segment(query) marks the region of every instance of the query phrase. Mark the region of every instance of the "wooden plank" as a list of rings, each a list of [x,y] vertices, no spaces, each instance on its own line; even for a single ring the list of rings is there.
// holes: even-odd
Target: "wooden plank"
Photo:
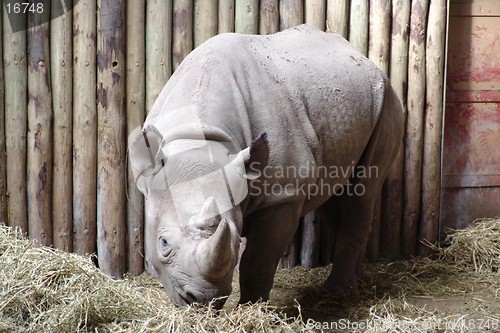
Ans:
[[[427,26],[426,57],[426,103],[424,137],[422,183],[422,217],[419,229],[419,241],[433,243],[438,243],[440,215],[440,201],[441,149],[443,121],[443,96],[445,47],[447,10],[447,0],[435,0],[430,2],[429,15]],[[418,251],[419,255],[428,255],[432,253],[429,247],[419,243]]]
[[[218,0],[195,0],[194,5],[194,46],[197,47],[198,46],[211,37],[216,36],[218,29],[218,24],[217,20],[218,14]],[[162,0],[156,0],[159,1],[164,1]]]
[[[235,32],[245,34],[257,34],[259,29],[259,0],[235,0]]]
[[[73,205],[72,196],[73,191],[72,184],[72,154],[73,150],[72,141],[73,122],[72,111],[72,16],[70,11],[58,17],[56,15],[57,6],[52,6],[52,16],[56,18],[51,21],[50,34],[50,48],[51,72],[53,119],[53,192],[52,197],[53,243],[54,247],[72,253],[73,214],[72,205]]]
[[[352,45],[362,53],[365,55],[368,55],[368,42],[369,20],[369,0],[351,0],[351,6],[349,22],[349,40]]]
[[[184,58],[191,52],[193,45],[193,0],[174,0],[173,5],[173,20],[172,43],[172,70],[175,71]],[[134,15],[134,11],[129,10],[130,15]],[[129,34],[131,39],[135,37]],[[144,36],[144,31],[140,34]]]
[[[327,16],[326,27],[327,31],[337,33],[347,38],[349,25],[350,8],[348,0],[328,0],[327,9]]]
[[[368,53],[370,60],[376,64],[386,75],[389,71],[389,66],[391,31],[391,4],[390,0],[370,0],[369,21],[369,48]]]
[[[326,27],[326,0],[312,0],[308,1],[305,1],[305,23],[309,25],[317,28],[324,31]]]
[[[218,13],[218,33],[227,33],[235,31],[235,0],[219,0]]]
[[[28,217],[28,231],[30,239],[34,239],[41,244],[47,246],[52,244],[52,225],[51,221],[52,178],[52,110],[50,81],[49,34],[49,23],[41,24],[40,17],[33,14],[28,14],[28,24],[35,26],[27,30],[28,66],[28,98],[27,175]]]
[[[127,48],[126,63],[127,67],[126,80],[127,138],[136,127],[142,126],[145,116],[145,4],[141,1],[128,2],[126,17],[127,26],[126,30],[127,36]],[[144,249],[144,198],[141,192],[137,189],[131,168],[129,166],[127,176],[127,250],[127,262],[128,272],[133,275],[138,275],[142,273],[144,269],[144,261],[143,257]],[[184,8],[192,17],[192,5],[190,9],[181,6],[177,8]],[[179,1],[178,3],[188,3],[193,1]],[[190,32],[187,39],[192,41]]]
[[[260,4],[259,27],[259,34],[263,34],[262,35],[275,33],[279,31],[279,5],[278,0],[261,0]]]
[[[7,183],[6,174],[7,162],[5,138],[5,111],[4,96],[5,98],[4,84],[0,84],[0,223],[5,225],[8,223],[7,218]],[[0,12],[0,82],[4,82],[3,49],[3,38],[2,15]]]
[[[125,191],[125,153],[126,149],[125,128],[126,111],[125,106],[125,45],[126,39],[124,22],[125,18],[125,3],[120,0],[99,0],[98,7],[98,40],[97,47],[98,61],[97,82],[98,116],[97,161],[98,169],[97,178],[98,182],[97,195],[97,246],[100,269],[106,274],[115,278],[121,278],[126,270],[126,213],[125,204],[126,200]]]
[[[5,141],[7,157],[6,173],[7,177],[7,204],[8,224],[13,227],[22,229],[26,234],[28,230],[26,183],[26,156],[27,152],[26,147],[27,141],[26,137],[27,129],[27,73],[26,50],[26,32],[24,31],[13,33],[4,9],[3,29],[4,55],[3,53],[4,68],[4,80],[9,83],[4,86],[5,90],[5,128],[10,130],[5,132]],[[26,25],[25,21],[21,24]]]
[[[368,55],[371,61],[375,63],[385,74],[388,74],[389,66],[390,43],[391,11],[389,0],[371,0],[369,12],[369,38]],[[378,196],[374,206],[374,215],[372,225],[372,232],[368,242],[366,254],[369,259],[373,261],[379,257],[380,243],[381,213],[382,215],[382,191]]]
[[[413,0],[411,9],[408,72],[408,109],[405,145],[404,196],[403,235],[403,255],[407,257],[415,255],[418,223],[420,215],[421,186],[422,172],[423,133],[424,119],[426,74],[425,67],[425,49],[426,27],[428,4],[428,0]]]
[[[96,138],[97,124],[96,99],[96,0],[80,0],[73,10],[73,153],[73,252],[81,255],[94,253],[96,249],[96,162]]]
[[[302,224],[302,228],[299,234],[301,236],[300,257],[300,263],[303,267],[310,268],[317,267],[319,264],[320,238],[320,227],[321,221],[316,210],[307,214],[303,217]]]
[[[284,30],[304,23],[304,11],[303,2],[300,0],[280,0],[279,2],[280,30]]]
[[[172,25],[172,2],[161,0],[151,0],[146,3],[146,110],[150,110],[157,97],[171,75],[171,66],[172,62],[171,57]]]
[[[404,159],[404,145],[401,145],[400,149],[390,170],[383,189],[382,215],[381,222],[381,250],[381,255],[386,258],[396,258],[400,256],[401,252],[401,224],[403,216],[403,181]],[[403,0],[393,1],[392,14],[392,34],[390,68],[390,75],[391,83],[402,104],[404,110],[406,111],[406,104],[408,77],[408,41],[410,10],[410,2]]]

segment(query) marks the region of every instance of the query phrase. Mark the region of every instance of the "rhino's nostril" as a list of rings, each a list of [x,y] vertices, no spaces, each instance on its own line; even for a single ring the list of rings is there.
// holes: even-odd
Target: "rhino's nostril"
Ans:
[[[190,292],[186,291],[185,294],[185,299],[187,300],[188,304],[191,304],[197,302],[197,300],[195,296]]]

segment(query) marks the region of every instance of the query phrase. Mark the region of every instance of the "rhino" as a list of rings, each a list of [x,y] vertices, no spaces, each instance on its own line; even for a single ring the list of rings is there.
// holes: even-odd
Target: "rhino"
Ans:
[[[362,270],[361,264],[371,228],[375,201],[403,139],[405,113],[385,74],[340,36],[303,25],[266,36],[227,33],[213,37],[192,51],[183,61],[162,90],[142,126],[129,136],[130,163],[138,187],[145,197],[145,259],[149,271],[160,279],[173,303],[180,306],[195,303],[206,304],[214,300],[214,306],[221,308],[230,292],[235,267],[239,263],[240,303],[268,300],[278,262],[290,243],[298,227],[301,216],[320,207],[326,212],[337,206],[343,219],[338,224],[331,272],[324,285],[335,295],[354,298],[358,293],[357,280]],[[240,258],[242,239],[247,242]]]

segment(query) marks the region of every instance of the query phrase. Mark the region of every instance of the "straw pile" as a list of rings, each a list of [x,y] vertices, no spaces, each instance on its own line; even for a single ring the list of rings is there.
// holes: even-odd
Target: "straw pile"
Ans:
[[[287,318],[266,304],[240,307],[226,311],[217,312],[210,307],[204,308],[185,307],[177,308],[170,303],[160,284],[143,275],[139,278],[120,281],[113,281],[98,270],[89,259],[44,247],[39,247],[5,227],[0,227],[0,332],[181,332],[265,332],[274,328],[279,329],[283,332],[297,332],[303,329],[300,318]]]
[[[439,250],[442,261],[452,265],[458,265],[463,268],[472,268],[477,272],[499,272],[500,268],[500,219],[481,219],[474,222],[474,225],[470,228],[452,231],[444,243],[449,245]]]
[[[337,301],[321,287],[329,273],[330,267],[308,270],[301,267],[277,272],[270,303],[237,307],[238,290],[237,273],[233,285],[234,291],[223,310],[218,312],[210,307],[197,308],[193,307],[176,308],[169,301],[160,284],[146,275],[115,282],[96,269],[90,259],[35,245],[5,227],[0,227],[0,332],[244,332],[298,332],[324,329],[321,323],[339,324],[324,330],[344,332],[470,332],[469,319],[476,325],[482,324],[484,329],[475,328],[475,332],[500,331],[500,256],[500,220],[479,220],[471,228],[451,233],[447,240],[447,247],[436,249],[438,260],[420,259],[367,265],[367,278],[360,286],[360,299],[355,302]]]

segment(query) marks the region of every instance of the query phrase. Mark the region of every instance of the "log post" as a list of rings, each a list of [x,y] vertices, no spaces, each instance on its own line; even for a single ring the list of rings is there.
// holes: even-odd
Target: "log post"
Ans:
[[[53,191],[52,195],[53,209],[52,213],[53,227],[53,243],[55,247],[67,252],[72,252],[73,215],[72,204],[72,195],[73,191],[72,184],[72,155],[73,151],[72,138],[73,125],[72,100],[72,13],[67,12],[58,17],[60,8],[53,4],[51,8],[53,20],[51,21],[50,38],[50,45],[52,96],[52,105],[54,114],[53,123]]]
[[[349,24],[349,40],[352,45],[359,51],[364,55],[368,55],[368,43],[369,21],[369,0],[351,0],[351,6]]]
[[[235,0],[219,0],[218,13],[218,34],[224,33],[235,32]]]
[[[280,0],[279,2],[280,30],[284,30],[304,23],[304,11],[303,2],[300,0]]]
[[[391,37],[390,33],[391,23],[391,4],[390,0],[370,0],[369,19],[369,48],[368,53],[370,60],[376,64],[385,74],[389,74],[389,67],[390,45]]]
[[[49,38],[49,23],[41,23],[40,16],[28,14],[28,24],[34,26],[27,31],[28,65],[28,126],[27,181],[29,237],[46,246],[51,245],[53,241],[52,234],[52,161],[52,108],[50,79]],[[43,6],[48,10],[50,5],[47,0]]]
[[[388,175],[383,191],[383,200],[381,226],[381,256],[392,259],[399,257],[401,253],[401,226],[403,215],[403,181],[404,159],[404,144],[402,144]],[[410,2],[405,0],[393,1],[392,18],[392,36],[390,66],[390,75],[391,83],[402,104],[404,110],[406,110],[406,99],[408,79],[408,40],[410,9]]]
[[[96,0],[80,0],[73,10],[73,121],[73,252],[82,255],[95,253],[96,247],[96,152],[97,148],[96,143],[97,124],[96,99]]]
[[[426,105],[424,135],[423,158],[421,224],[419,228],[419,240],[434,244],[438,242],[439,235],[441,158],[441,144],[443,121],[443,93],[445,46],[446,31],[447,1],[443,0],[434,0],[430,2],[427,29],[426,58]],[[432,253],[431,249],[419,242],[419,255],[428,255]]]
[[[5,139],[5,110],[4,99],[5,95],[4,88],[4,84],[0,84],[0,223],[5,225],[8,223],[7,218],[7,194],[6,173],[7,161]],[[4,83],[3,49],[3,40],[2,13],[0,13],[0,82]]]
[[[311,0],[309,1],[305,1],[305,23],[312,26],[324,31],[326,26],[326,0]]]
[[[21,229],[24,233],[28,233],[28,225],[26,183],[26,160],[27,152],[26,147],[27,141],[26,137],[27,129],[27,73],[26,50],[26,31],[13,32],[4,9],[3,24],[3,38],[4,48],[3,52],[4,70],[4,82],[8,82],[5,86],[5,128],[10,130],[5,132],[5,143],[7,156],[6,163],[7,191],[7,219],[10,226]],[[20,24],[26,25],[25,16],[22,16]]]
[[[175,71],[184,58],[189,54],[193,48],[193,0],[174,0],[173,5],[173,20],[172,43],[172,70]],[[133,15],[133,11],[129,11],[130,15]],[[134,38],[132,35],[130,38]]]
[[[216,35],[218,30],[218,24],[217,20],[218,14],[218,0],[195,0],[194,5],[194,47],[198,46],[208,39]],[[163,0],[157,0],[160,1],[165,1]]]
[[[275,33],[279,31],[279,5],[278,0],[261,0],[260,4],[259,27],[259,34],[263,35]]]
[[[126,22],[127,46],[126,64],[127,68],[126,77],[126,103],[127,125],[127,137],[131,134],[134,129],[143,124],[145,116],[145,4],[141,1],[132,1],[127,4]],[[133,275],[138,275],[142,273],[144,269],[143,253],[144,227],[144,198],[141,192],[137,189],[131,168],[129,167],[127,172],[127,259],[128,272]]]
[[[391,11],[389,0],[370,0],[369,21],[369,38],[368,57],[386,74],[388,74],[389,66],[390,43]],[[380,233],[382,209],[382,192],[380,192],[375,202],[374,209],[374,216],[372,224],[372,233],[368,242],[366,254],[370,260],[375,260],[379,257],[380,243]]]
[[[305,215],[302,222],[302,229],[300,234],[301,238],[300,257],[300,262],[303,267],[310,268],[317,267],[319,264],[320,238],[320,225],[321,221],[316,210]]]
[[[149,111],[157,97],[171,75],[171,66],[172,62],[171,57],[172,25],[172,2],[163,0],[151,0],[146,2],[146,110]]]
[[[98,118],[97,161],[98,166],[97,177],[98,182],[97,195],[97,245],[100,269],[106,274],[115,278],[121,278],[126,270],[126,250],[125,167],[125,152],[126,148],[125,127],[126,110],[125,105],[125,44],[126,40],[125,29],[125,3],[121,0],[99,0],[98,11],[98,32],[97,55],[98,63],[97,80]]]
[[[404,193],[403,238],[403,255],[407,257],[415,255],[418,223],[420,216],[421,184],[422,176],[423,142],[423,135],[426,82],[425,59],[425,52],[426,27],[428,4],[428,0],[413,0],[411,9],[408,72],[408,110],[406,131],[405,150]]]
[[[327,15],[326,28],[328,32],[334,32],[339,34],[347,38],[348,34],[349,22],[350,11],[349,4],[349,0],[328,0],[327,9]]]
[[[259,27],[258,19],[259,11],[259,0],[235,0],[235,32],[245,34],[257,34]]]

